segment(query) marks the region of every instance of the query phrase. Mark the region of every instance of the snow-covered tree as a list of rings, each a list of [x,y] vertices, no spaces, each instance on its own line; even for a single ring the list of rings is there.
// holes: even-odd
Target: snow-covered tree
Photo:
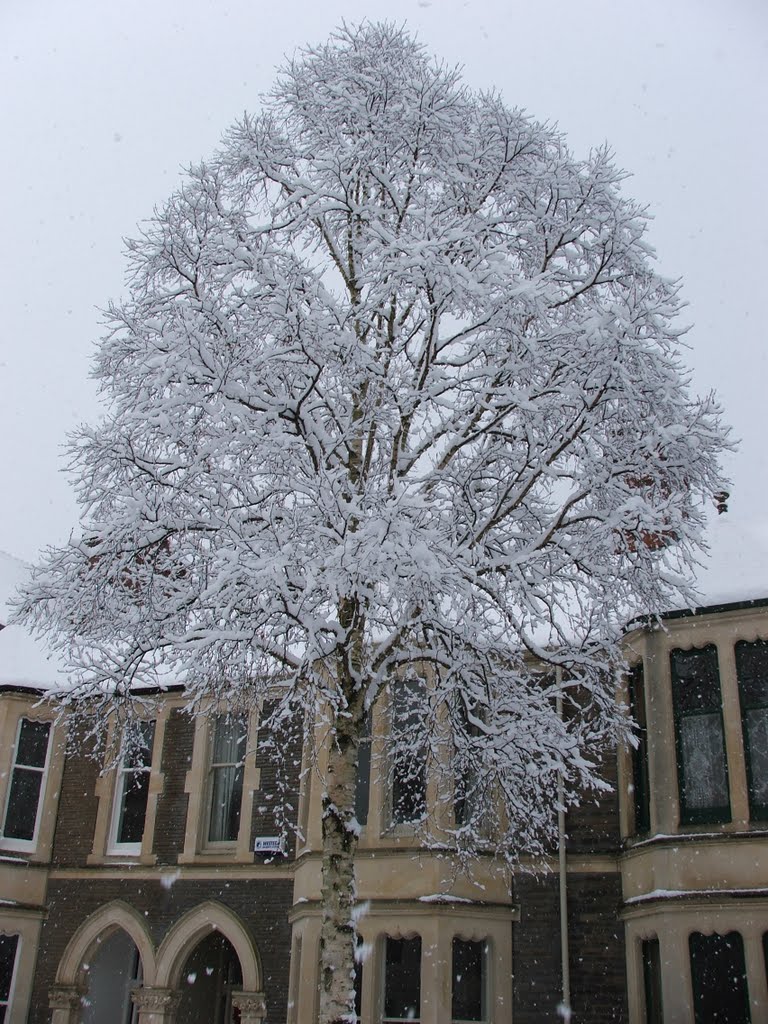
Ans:
[[[541,850],[551,828],[558,775],[568,801],[599,785],[598,754],[627,727],[614,699],[621,622],[680,599],[698,545],[707,501],[722,485],[717,462],[726,440],[714,401],[693,399],[679,357],[678,288],[655,271],[643,209],[621,194],[621,177],[605,148],[577,161],[557,131],[505,106],[495,93],[474,93],[400,28],[368,24],[344,30],[284,66],[261,114],[234,125],[214,158],[195,167],[129,246],[128,295],[108,312],[109,328],[94,365],[109,414],[72,440],[72,461],[83,512],[82,531],[65,549],[49,552],[23,602],[22,615],[52,636],[79,670],[69,699],[88,697],[90,713],[109,714],[162,665],[165,678],[184,678],[190,704],[213,699],[240,706],[277,701],[271,724],[327,722],[330,739],[323,805],[322,1024],[351,1012],[354,936],[355,770],[365,718],[390,687],[402,705],[391,742],[394,762],[458,776],[456,824],[440,841],[465,854],[492,827],[500,851]]]

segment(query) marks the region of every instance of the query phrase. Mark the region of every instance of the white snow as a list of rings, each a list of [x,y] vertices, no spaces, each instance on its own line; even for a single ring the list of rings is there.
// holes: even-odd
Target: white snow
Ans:
[[[626,899],[625,904],[635,904],[662,898],[679,898],[699,896],[720,896],[734,898],[741,896],[760,896],[768,894],[768,888],[755,887],[742,889],[699,889],[679,890],[657,889],[650,892]]]

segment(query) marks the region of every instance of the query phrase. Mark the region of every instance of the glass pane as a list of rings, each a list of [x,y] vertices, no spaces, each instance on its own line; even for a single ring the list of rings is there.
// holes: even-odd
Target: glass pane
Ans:
[[[212,763],[217,764],[236,764],[244,759],[245,751],[244,745],[246,734],[246,725],[245,716],[237,715],[221,715],[216,717],[215,724]]]
[[[743,707],[753,707],[763,705],[768,705],[768,641],[757,641],[752,643],[740,640],[735,646],[735,653],[741,698]]]
[[[454,937],[453,944],[452,1013],[453,1022],[485,1021],[485,942],[464,941]]]
[[[747,711],[745,718],[749,764],[750,802],[753,807],[768,808],[768,708]]]
[[[359,825],[367,825],[368,816],[370,791],[371,754],[371,741],[369,737],[361,741],[358,750],[358,760],[355,796],[355,815]]]
[[[363,961],[357,958],[363,954],[359,947],[363,944],[358,937],[358,950],[356,951],[354,969],[354,981],[355,1015],[359,1021],[361,1017],[363,974]]]
[[[50,723],[23,719],[20,728],[16,760],[17,764],[33,767],[44,767],[46,759],[50,729]]]
[[[392,767],[392,818],[395,823],[407,823],[422,819],[426,811],[426,765],[424,748],[423,719],[425,712],[424,704],[426,685],[423,679],[415,678],[397,683],[393,692],[393,738],[401,747],[395,751]]]
[[[407,759],[402,756],[397,758],[393,768],[392,796],[393,812],[392,816],[395,823],[405,823],[417,821],[423,818],[426,812],[426,766],[416,758]]]
[[[421,938],[419,936],[409,939],[400,939],[386,938],[385,986],[385,1017],[389,1020],[407,1020],[418,1021],[420,1014],[420,979],[421,957]]]
[[[675,710],[677,715],[693,712],[720,709],[721,703],[717,648],[713,645],[708,645],[704,648],[687,650],[675,649],[670,653]]]
[[[123,772],[123,784],[122,805],[116,841],[120,843],[140,844],[143,837],[149,789],[150,773],[145,770]]]
[[[28,841],[33,840],[37,816],[40,792],[44,773],[38,770],[15,767],[13,772],[6,814],[4,837]]]
[[[689,939],[694,1006],[695,1024],[749,1024],[750,1020],[748,992],[742,936],[735,931],[725,935],[693,933]]]
[[[125,768],[147,768],[151,766],[155,721],[144,721],[131,724],[130,734],[126,736],[123,761]]]
[[[209,842],[236,841],[239,830],[243,780],[243,766],[225,766],[212,769]]]
[[[660,948],[659,939],[651,939],[642,941],[642,953],[645,999],[645,1018],[646,1024],[663,1024],[663,1011],[661,973]]]
[[[687,715],[679,723],[681,749],[684,769],[684,784],[683,803],[688,810],[728,807],[729,797],[724,752],[721,715],[719,711],[710,714]]]
[[[0,1000],[7,1002],[10,992],[10,988],[13,976],[13,972],[18,941],[18,935],[0,935]]]
[[[650,802],[648,764],[648,744],[645,709],[644,678],[643,664],[639,663],[630,670],[628,681],[630,712],[638,727],[636,734],[638,745],[632,749],[634,828],[635,833],[644,833],[650,830]]]

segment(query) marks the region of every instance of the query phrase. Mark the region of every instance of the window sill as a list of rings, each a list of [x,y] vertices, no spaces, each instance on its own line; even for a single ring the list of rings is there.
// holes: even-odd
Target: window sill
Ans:
[[[107,866],[119,864],[142,866],[154,866],[157,862],[157,856],[153,853],[133,853],[129,851],[111,849],[103,853],[90,853],[86,859],[86,865],[91,866]]]
[[[179,853],[177,860],[178,864],[197,864],[226,863],[251,864],[255,862],[255,856],[253,851],[240,851],[234,846],[224,846],[213,848],[206,848],[193,854]]]

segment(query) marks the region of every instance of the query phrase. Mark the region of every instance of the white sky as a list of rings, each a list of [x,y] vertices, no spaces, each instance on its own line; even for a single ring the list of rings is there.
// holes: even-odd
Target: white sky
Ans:
[[[498,87],[510,105],[524,106],[535,117],[559,122],[577,156],[607,139],[632,177],[625,188],[656,216],[651,235],[664,274],[684,277],[696,390],[717,389],[742,448],[727,466],[733,482],[730,512],[713,529],[714,567],[701,578],[705,600],[768,595],[768,484],[763,442],[767,370],[763,249],[768,233],[765,193],[768,97],[768,5],[762,0],[455,0],[325,0],[323,4],[141,0],[120,4],[94,0],[0,0],[0,295],[0,548],[31,561],[43,545],[64,541],[77,520],[74,497],[61,471],[60,446],[68,430],[99,413],[88,369],[93,343],[100,335],[98,308],[122,293],[122,239],[173,190],[181,167],[211,152],[231,120],[258,104],[283,57],[307,42],[323,40],[342,19],[383,18],[406,23],[435,54],[464,65],[466,82],[477,88]]]

